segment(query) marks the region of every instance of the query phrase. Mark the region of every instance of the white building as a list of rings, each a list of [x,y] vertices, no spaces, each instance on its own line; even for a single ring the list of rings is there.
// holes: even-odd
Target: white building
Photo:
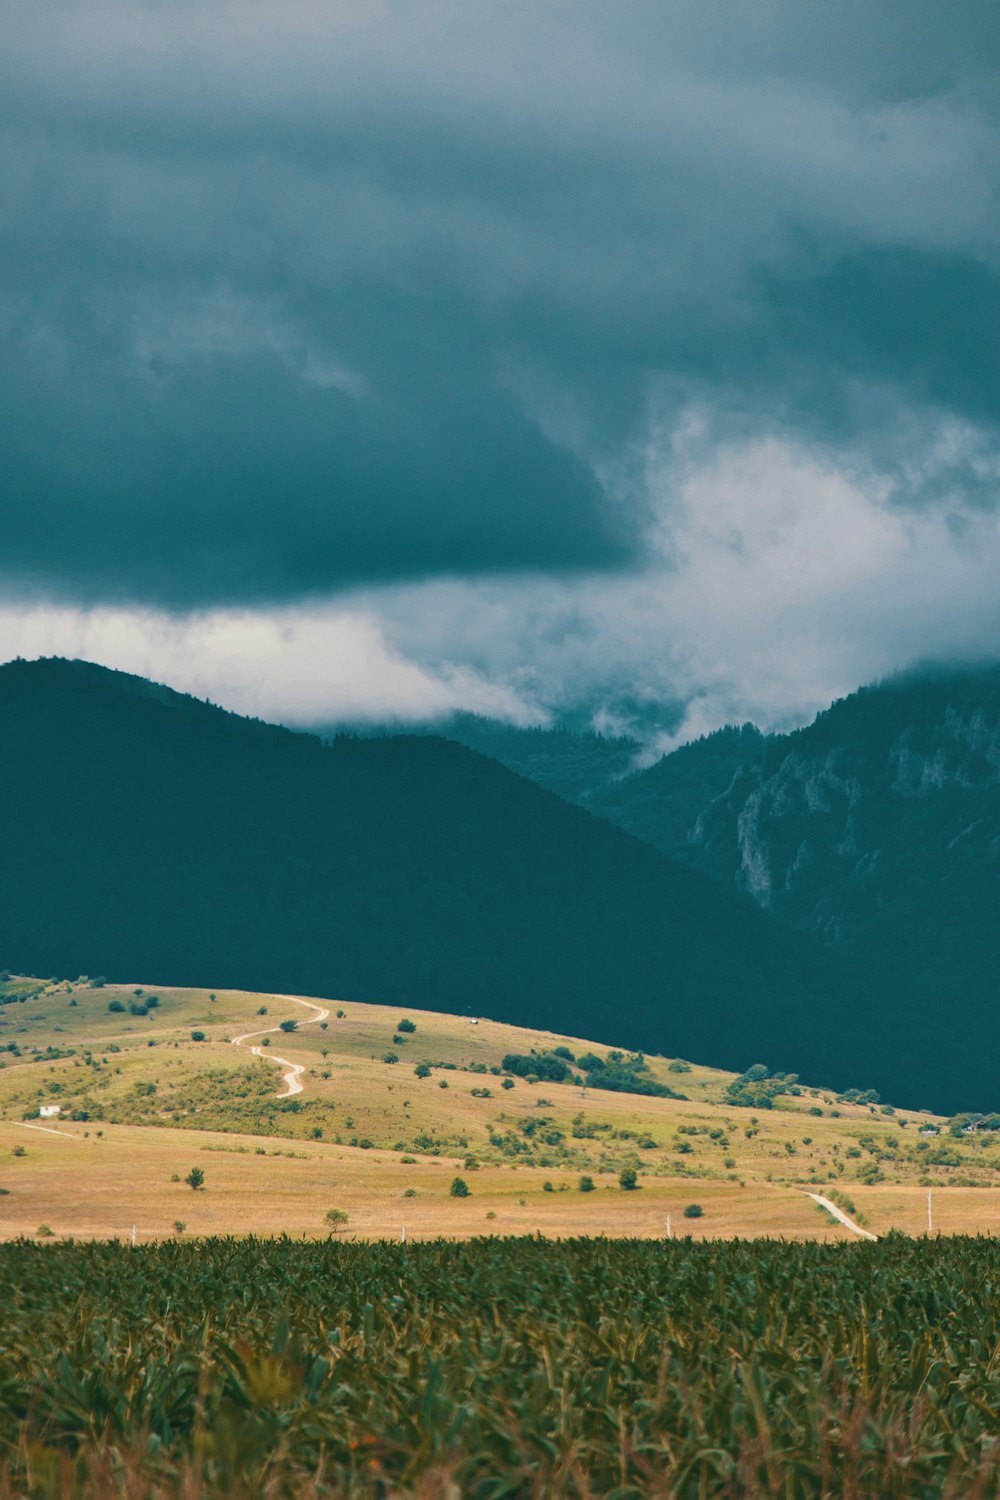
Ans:
[[[42,1104],[39,1109],[39,1116],[42,1118],[49,1118],[58,1117],[61,1113],[61,1106],[57,1104]]]

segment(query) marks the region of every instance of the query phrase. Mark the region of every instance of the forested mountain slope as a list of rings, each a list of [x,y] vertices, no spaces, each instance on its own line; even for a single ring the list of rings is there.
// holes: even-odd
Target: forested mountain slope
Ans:
[[[421,722],[408,727],[406,733],[444,737],[487,756],[568,801],[585,806],[616,781],[632,772],[643,745],[628,735],[612,736],[564,723],[549,727],[522,727],[472,713],[457,712],[441,720]],[[358,726],[358,731],[367,737],[397,736],[404,732],[397,723],[378,726]],[[329,741],[343,731],[336,725],[318,725],[312,731]]]
[[[755,902],[791,925],[809,931],[860,959],[882,993],[898,993],[906,1010],[904,1037],[929,1028],[938,1037],[959,1027],[971,1054],[1000,1042],[1000,667],[916,671],[867,688],[833,705],[811,725],[792,734],[764,736],[751,727],[724,730],[675,752],[602,794],[597,804],[605,816]]]
[[[875,1086],[901,1101],[952,1103],[875,1059],[859,1058],[855,1034],[865,997],[811,939],[790,932],[702,874],[667,861],[652,848],[465,748],[432,737],[322,741],[250,721],[125,675],[54,659],[0,667],[0,824],[5,852],[0,871],[0,964],[22,972],[156,976],[161,983],[237,986],[436,1007],[577,1033],[614,1033],[624,1045],[741,1068],[758,1059],[840,1086]]]

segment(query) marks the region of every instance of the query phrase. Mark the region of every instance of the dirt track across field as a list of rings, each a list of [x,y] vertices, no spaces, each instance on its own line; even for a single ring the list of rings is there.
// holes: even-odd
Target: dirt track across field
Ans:
[[[870,1240],[877,1240],[878,1236],[861,1227],[846,1213],[828,1198],[820,1194],[810,1192],[807,1195],[826,1210],[837,1220],[848,1229],[860,1237]]]
[[[275,1097],[286,1098],[299,1094],[303,1091],[301,1076],[305,1071],[305,1066],[294,1063],[256,1044],[247,1048],[253,1055],[278,1065],[285,1070],[282,1075],[285,1087]],[[273,999],[286,1000],[311,1010],[315,1013],[302,1024],[317,1024],[329,1020],[329,1009],[296,996],[286,995],[274,995]],[[232,1045],[245,1048],[249,1038],[280,1033],[282,1027],[278,1025],[245,1033],[232,1039]]]

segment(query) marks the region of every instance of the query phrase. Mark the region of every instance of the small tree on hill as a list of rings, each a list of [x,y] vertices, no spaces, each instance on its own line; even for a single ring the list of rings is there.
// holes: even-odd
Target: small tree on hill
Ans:
[[[450,1196],[458,1198],[464,1198],[470,1196],[471,1191],[464,1179],[457,1175],[453,1180],[450,1187]]]
[[[619,1174],[619,1184],[622,1190],[630,1191],[638,1188],[637,1173],[634,1168],[627,1167],[622,1169]]]
[[[189,1173],[184,1180],[192,1189],[196,1191],[201,1189],[204,1185],[205,1175],[201,1168],[195,1166]]]
[[[285,1033],[291,1033],[297,1031],[297,1022],[293,1018],[280,1022],[280,1030]]]

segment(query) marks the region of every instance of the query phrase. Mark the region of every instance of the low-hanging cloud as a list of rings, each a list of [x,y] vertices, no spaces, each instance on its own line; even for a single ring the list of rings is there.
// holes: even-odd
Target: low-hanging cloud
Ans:
[[[527,725],[583,716],[604,730],[637,732],[653,754],[727,723],[750,719],[765,727],[790,727],[855,687],[921,658],[995,656],[1000,638],[1000,522],[995,510],[942,487],[919,508],[898,504],[901,477],[773,436],[720,444],[713,438],[711,414],[694,407],[645,454],[645,478],[657,519],[646,565],[637,572],[558,580],[543,576],[435,580],[345,593],[335,603],[246,612],[224,609],[183,616],[123,609],[74,610],[45,607],[0,611],[0,649],[29,656],[59,651],[134,670],[235,708],[297,725],[441,720],[461,708]],[[985,482],[1000,480],[1000,451],[989,451],[979,433],[930,421],[912,456],[929,484],[964,458]]]
[[[247,715],[298,726],[318,724],[424,723],[464,709],[523,725],[544,721],[545,714],[502,683],[487,681],[466,664],[444,662],[432,668],[408,659],[386,640],[379,621],[371,611],[357,604],[352,608],[301,609],[246,612],[222,609],[180,617],[158,611],[106,606],[92,609],[45,606],[0,608],[0,653],[30,659],[58,654],[141,675]]]

